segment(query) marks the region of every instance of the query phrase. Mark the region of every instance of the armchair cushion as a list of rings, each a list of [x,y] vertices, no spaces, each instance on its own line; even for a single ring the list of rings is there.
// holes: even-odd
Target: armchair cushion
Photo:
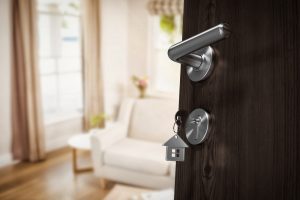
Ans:
[[[126,138],[119,141],[106,149],[104,153],[104,164],[110,166],[122,168],[139,172],[144,173],[158,175],[167,175],[169,172],[169,163],[165,161],[165,150],[163,146],[159,143],[150,142],[146,141],[129,138]]]

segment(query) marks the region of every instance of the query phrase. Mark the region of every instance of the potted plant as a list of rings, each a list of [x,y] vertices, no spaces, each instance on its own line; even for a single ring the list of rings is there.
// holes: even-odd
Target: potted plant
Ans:
[[[134,84],[138,89],[140,94],[139,96],[140,98],[144,98],[146,94],[146,90],[148,85],[148,77],[146,76],[140,77],[136,76],[132,76],[132,79]]]
[[[100,114],[92,116],[90,119],[90,128],[91,126],[90,132],[92,132],[98,129],[103,127],[104,125],[104,121],[108,119],[109,119],[109,115],[108,117],[105,113],[100,113]]]

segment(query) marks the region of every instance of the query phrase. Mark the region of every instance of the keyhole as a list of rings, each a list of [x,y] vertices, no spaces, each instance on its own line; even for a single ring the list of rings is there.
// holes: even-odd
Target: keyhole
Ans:
[[[203,120],[204,119],[200,116],[198,116],[198,117],[193,119],[192,123],[196,124],[197,127],[195,136],[194,140],[197,140],[199,137],[199,127],[200,127]]]

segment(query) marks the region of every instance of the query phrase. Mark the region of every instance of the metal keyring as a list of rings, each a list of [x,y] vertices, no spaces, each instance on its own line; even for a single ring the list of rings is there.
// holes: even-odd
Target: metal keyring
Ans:
[[[175,130],[175,125],[177,125],[176,122],[173,124],[173,132],[177,134],[179,131],[180,130],[179,126],[177,126],[178,128],[177,129],[178,131]]]
[[[180,130],[180,126],[182,125],[182,121],[180,117],[174,122],[173,127],[173,132],[177,134]],[[175,130],[175,125],[177,125],[177,129],[178,131]]]
[[[183,123],[182,118],[184,117],[185,113],[185,111],[180,110],[176,112],[175,117],[175,122],[173,126],[173,132],[177,134],[181,129],[182,123]],[[175,130],[175,126],[176,124],[178,128],[176,129],[178,130]]]

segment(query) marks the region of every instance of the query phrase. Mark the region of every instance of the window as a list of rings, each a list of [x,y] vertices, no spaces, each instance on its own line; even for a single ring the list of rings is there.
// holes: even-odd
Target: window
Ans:
[[[167,53],[169,47],[173,44],[181,41],[181,34],[182,30],[181,25],[181,17],[179,16],[174,17],[175,29],[171,35],[164,32],[161,27],[161,16],[151,16],[149,20],[150,20],[150,30],[152,30],[150,37],[149,46],[150,46],[149,53],[149,62],[150,80],[153,84],[152,86],[154,91],[172,93],[177,94],[179,93],[180,73],[180,64],[174,62],[169,59]]]
[[[39,59],[40,75],[42,94],[42,100],[45,122],[76,115],[81,115],[82,111],[83,98],[82,93],[82,65],[80,25],[79,4],[79,0],[66,0],[62,1],[46,0],[40,0],[38,7],[39,14],[38,18],[39,46]]]

